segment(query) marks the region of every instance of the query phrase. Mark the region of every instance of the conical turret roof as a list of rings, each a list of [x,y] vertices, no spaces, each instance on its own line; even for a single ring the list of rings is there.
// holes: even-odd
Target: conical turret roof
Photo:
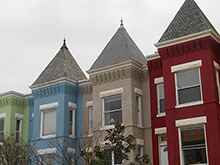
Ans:
[[[43,84],[54,80],[62,78],[66,78],[71,80],[75,80],[76,81],[86,79],[86,77],[73,57],[68,49],[64,39],[64,42],[61,48],[54,58],[52,60],[31,86]]]
[[[146,60],[143,54],[129,35],[124,27],[123,23],[121,20],[121,24],[118,30],[117,31],[108,43],[99,56],[93,64],[90,69],[95,69],[103,67],[114,64],[132,59],[142,64],[146,64]]]
[[[161,42],[177,38],[192,34],[207,30],[211,29],[215,31],[218,34],[214,27],[213,26],[207,18],[202,11],[195,2],[194,0],[185,0],[184,4],[182,6],[170,24],[160,39],[159,42]]]

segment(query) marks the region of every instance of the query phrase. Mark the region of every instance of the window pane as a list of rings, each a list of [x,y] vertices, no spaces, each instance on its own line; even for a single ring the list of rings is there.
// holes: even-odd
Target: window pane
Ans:
[[[114,164],[118,164],[116,165],[121,164],[122,164],[122,158],[118,156],[120,155],[118,154],[122,154],[120,153],[114,153]]]
[[[156,86],[158,86],[158,98],[160,99],[164,99],[164,84],[160,84]]]
[[[200,86],[197,86],[193,87],[180,90],[178,90],[178,98],[179,104],[187,103],[196,101],[200,101],[201,99],[201,97]]]
[[[193,86],[197,85],[196,86],[200,84],[199,78],[199,74],[198,69],[194,70],[181,73],[177,73],[177,79],[178,89],[182,89]]]
[[[19,131],[20,127],[20,123],[21,121],[20,120],[16,120],[16,131]]]
[[[51,135],[56,134],[56,110],[52,111],[49,111],[43,112],[43,136],[47,135]]]
[[[1,119],[0,122],[0,131],[4,131],[4,119]]]
[[[41,159],[42,162],[42,165],[55,165],[55,155],[51,154],[47,155],[41,156],[42,161]]]
[[[93,132],[93,107],[89,107],[89,134],[92,134]]]
[[[192,164],[207,163],[206,154],[206,147],[205,143],[204,130],[203,126],[194,126],[196,127],[191,127],[181,128],[182,149],[182,150],[184,158],[184,165]]]
[[[69,122],[72,122],[73,120],[73,111],[71,109],[69,112]]]
[[[108,113],[105,114],[105,125],[114,125],[116,121],[118,121],[122,123],[122,111],[121,110],[119,111]]]
[[[117,96],[113,97],[107,98],[105,100],[105,111],[116,110],[117,109],[121,109],[121,96]]]
[[[159,99],[160,109],[160,113],[164,113],[165,111],[165,99],[161,99],[160,101]]]

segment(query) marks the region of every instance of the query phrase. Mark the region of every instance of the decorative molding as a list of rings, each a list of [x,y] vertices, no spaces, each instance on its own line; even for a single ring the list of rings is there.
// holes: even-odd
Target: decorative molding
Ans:
[[[179,56],[186,55],[188,54],[197,52],[208,49],[212,50],[213,52],[217,54],[218,52],[218,42],[217,42],[213,39],[210,37],[204,37],[206,38],[201,38],[197,40],[194,40],[179,44],[177,44],[170,46],[161,48],[158,50],[162,60]]]
[[[149,71],[163,70],[162,69],[162,60],[160,57],[159,59],[155,59],[150,61],[148,61],[148,65]]]
[[[49,149],[45,149],[37,150],[37,155],[43,155],[48,154],[52,154],[56,153],[57,149],[58,148],[47,148]]]
[[[156,136],[157,135],[162,134],[166,134],[167,132],[167,128],[166,127],[162,127],[160,128],[156,128],[155,131]]]
[[[194,125],[203,124],[207,123],[207,117],[205,116],[201,117],[198,117],[186,119],[177,120],[175,121],[176,127],[181,127]]]
[[[202,60],[198,60],[196,61],[190,62],[178,65],[172,66],[171,69],[172,74],[173,73],[179,71],[186,70],[192,68],[197,68],[202,66]]]
[[[134,89],[135,93],[142,96],[143,95],[143,91],[140,89],[135,87]]]
[[[49,97],[63,93],[71,95],[75,95],[76,93],[76,86],[71,85],[66,83],[61,83],[63,84],[59,84],[42,88],[35,90],[32,91],[33,97],[34,99],[38,99],[42,98]]]
[[[161,58],[158,52],[154,53],[156,54],[147,55],[146,57],[147,61],[153,60],[156,59]]]
[[[144,140],[142,139],[136,138],[136,144],[139,145],[144,146]]]
[[[154,80],[154,84],[159,84],[164,82],[164,78],[162,77],[158,77],[160,78],[155,78]]]
[[[86,103],[86,107],[90,107],[93,106],[93,101],[87,101]]]
[[[211,37],[219,43],[220,42],[220,38],[218,34],[214,31],[211,29],[208,30],[200,32],[185,36],[170,40],[162,42],[156,43],[155,46],[159,49],[166,47],[168,47],[174,45],[183,43],[206,37]]]
[[[100,98],[110,96],[119,94],[123,93],[123,88],[119,88],[115,89],[106,91],[100,92]]]
[[[6,113],[2,113],[4,114],[0,114],[0,119],[5,118],[6,118]]]
[[[0,99],[0,108],[8,106],[13,106],[17,107],[24,108],[28,107],[28,100],[26,99],[24,99],[12,96],[8,96],[10,97],[5,97]]]
[[[82,91],[84,95],[87,95],[92,93],[92,88],[91,84],[87,84],[89,85],[82,86]]]
[[[18,119],[22,120],[24,116],[24,115],[16,113],[15,114],[15,118]]]
[[[78,108],[76,107],[78,106],[74,103],[70,102],[68,102],[68,107],[74,109]]]
[[[53,102],[55,103],[43,104],[45,105],[40,105],[39,108],[40,111],[45,110],[56,108],[58,107],[58,102]]]

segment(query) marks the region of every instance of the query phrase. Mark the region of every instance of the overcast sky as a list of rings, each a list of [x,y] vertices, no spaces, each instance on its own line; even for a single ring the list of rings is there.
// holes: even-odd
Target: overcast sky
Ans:
[[[68,48],[84,72],[87,71],[119,27],[121,16],[123,19],[125,28],[136,43],[145,56],[151,54],[157,49],[153,46],[159,39],[185,0],[0,0],[0,54],[1,58],[0,63],[0,93],[12,90],[26,94],[31,92],[29,86],[33,83],[59,50],[62,45],[64,37],[66,37]],[[220,21],[219,17],[220,13],[219,8],[220,4],[220,0],[196,0],[197,3],[214,26],[220,32]]]

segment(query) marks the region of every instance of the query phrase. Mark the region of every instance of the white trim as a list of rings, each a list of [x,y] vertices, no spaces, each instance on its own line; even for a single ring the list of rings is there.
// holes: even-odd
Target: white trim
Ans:
[[[166,115],[165,111],[164,113],[160,113],[155,116],[157,117],[162,117],[166,116]]]
[[[34,113],[32,113],[32,118],[34,118]]]
[[[155,131],[156,136],[157,135],[162,134],[166,134],[167,132],[167,128],[166,127],[162,127],[160,128],[156,128]]]
[[[40,105],[39,108],[40,111],[45,110],[52,109],[53,108],[57,108],[58,106],[58,102],[53,102],[55,103],[43,104],[45,105]]]
[[[115,89],[106,91],[100,92],[100,98],[110,96],[119,94],[123,93],[123,88],[119,88]]]
[[[78,106],[74,103],[70,102],[68,102],[68,107],[71,108],[76,109],[77,107]]]
[[[134,89],[135,93],[142,96],[143,95],[143,91],[140,89],[135,87]]]
[[[177,101],[178,106],[177,104],[175,107],[176,108],[180,108],[187,107],[191,106],[200,105],[204,103],[203,101],[197,101],[193,102],[186,103],[182,104],[180,104],[179,105]],[[201,97],[202,97],[202,96],[201,95]]]
[[[4,114],[0,114],[0,119],[5,118],[6,118],[6,113],[2,113]]]
[[[16,113],[15,114],[15,118],[18,119],[22,120],[24,116],[24,115]]]
[[[201,117],[198,117],[186,119],[176,120],[175,123],[176,127],[178,127],[191,126],[201,124],[199,125],[207,123],[207,117],[205,116]]]
[[[158,52],[157,52],[153,54],[151,54],[146,56],[147,61],[148,61],[160,58],[160,56]]]
[[[142,139],[136,138],[136,144],[139,145],[144,146],[144,140]]]
[[[49,149],[45,149],[37,150],[37,155],[43,155],[48,154],[52,154],[56,153],[57,149],[58,148],[47,148]]]
[[[197,39],[199,39],[205,37],[210,36],[214,39],[219,43],[220,42],[220,38],[219,36],[214,30],[210,29],[208,30],[207,30],[200,32],[185,36],[173,39],[167,41],[161,42],[154,44],[158,49],[174,45],[190,41]]]
[[[173,73],[179,71],[185,70],[193,68],[197,68],[202,66],[202,60],[198,60],[196,61],[190,62],[178,65],[172,66],[171,67],[171,72]]]
[[[219,65],[216,61],[213,61],[213,64],[216,69],[220,70],[220,66]]]
[[[164,82],[164,78],[162,77],[158,77],[160,78],[155,78],[154,80],[154,84],[159,84]]]
[[[93,147],[88,147],[84,150],[87,150],[85,151],[89,153],[93,152]]]
[[[87,109],[88,107],[93,106],[93,101],[87,101],[86,104]]]
[[[73,148],[69,148],[68,146],[67,151],[67,153],[70,154],[75,154],[76,152],[77,151]]]

